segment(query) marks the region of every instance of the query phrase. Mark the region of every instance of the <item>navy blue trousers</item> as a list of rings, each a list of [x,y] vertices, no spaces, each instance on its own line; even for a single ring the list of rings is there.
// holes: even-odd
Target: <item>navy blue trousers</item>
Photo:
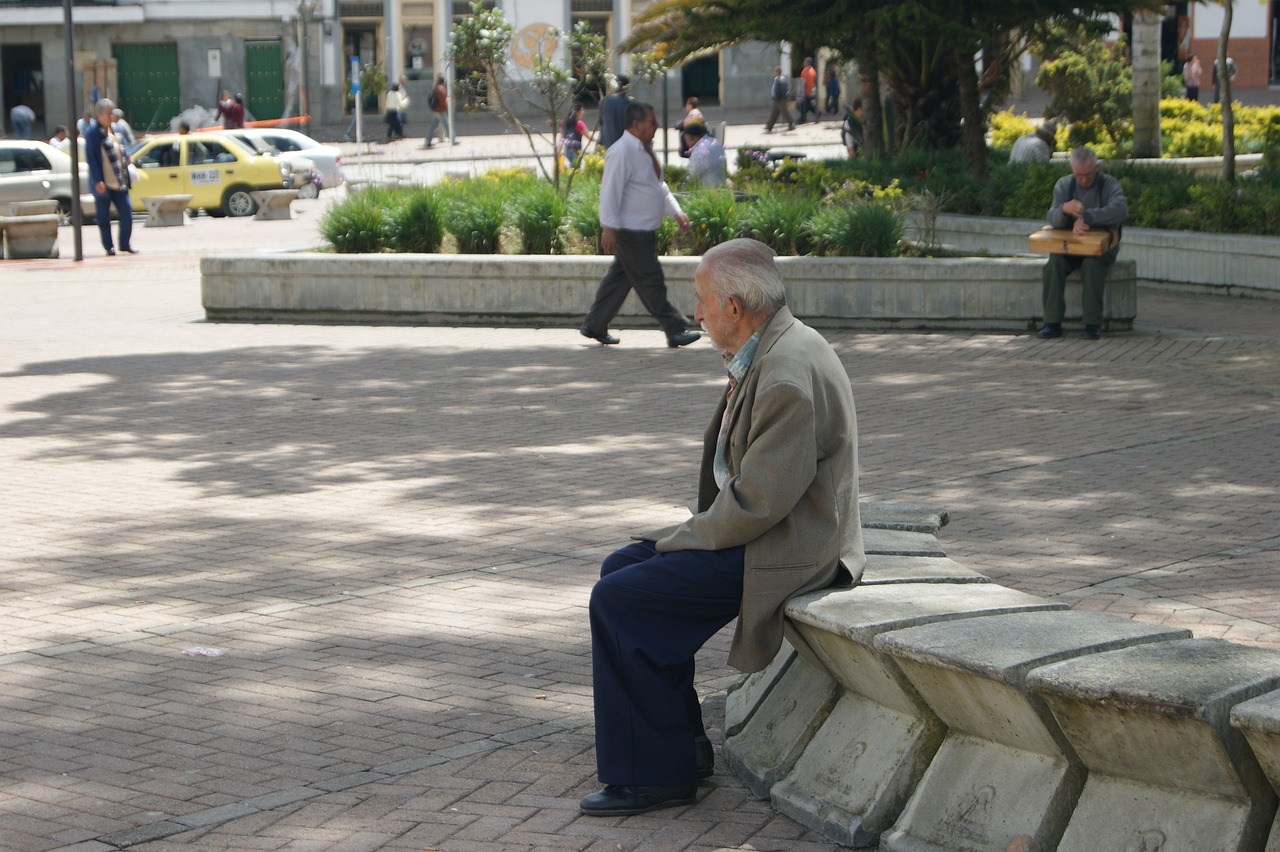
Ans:
[[[660,554],[651,542],[635,542],[606,557],[590,600],[597,765],[598,778],[603,784],[676,786],[696,783],[694,738],[704,734],[700,705],[694,687],[694,656],[704,643],[739,614],[742,594],[744,547],[715,551],[682,551]]]

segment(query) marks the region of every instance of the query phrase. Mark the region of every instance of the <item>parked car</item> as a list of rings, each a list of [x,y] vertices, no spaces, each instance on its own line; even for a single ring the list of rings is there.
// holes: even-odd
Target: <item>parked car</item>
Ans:
[[[129,193],[135,210],[145,210],[144,198],[151,196],[191,194],[188,209],[204,210],[211,215],[248,216],[256,212],[257,206],[251,195],[252,191],[289,188],[293,181],[291,166],[278,159],[251,151],[233,138],[213,131],[187,134],[167,133],[148,138],[133,152],[133,162],[139,177]]]
[[[30,140],[0,139],[0,203],[57,199],[61,214],[70,216],[72,194],[71,157],[42,141]],[[81,158],[79,165],[82,211],[86,219],[94,215],[95,205],[89,184],[87,164]]]
[[[291,171],[292,181],[290,188],[297,189],[301,198],[315,198],[318,194],[318,189],[322,181],[316,166],[311,160],[296,153],[283,153],[265,140],[242,129],[219,131],[238,140],[246,147],[258,153],[277,158],[282,162],[288,164]]]
[[[312,161],[319,173],[322,187],[326,189],[339,187],[345,181],[341,161],[341,150],[336,147],[322,144],[301,132],[285,128],[245,128],[238,132],[263,140],[281,152],[288,154],[296,153]]]

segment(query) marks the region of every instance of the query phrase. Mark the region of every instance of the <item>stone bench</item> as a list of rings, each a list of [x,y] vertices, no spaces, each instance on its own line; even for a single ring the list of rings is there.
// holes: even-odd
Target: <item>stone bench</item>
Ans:
[[[192,195],[165,195],[143,197],[147,210],[146,227],[164,227],[185,226],[186,210],[192,198]]]
[[[1152,848],[1164,850],[1263,849],[1278,802],[1245,738],[1228,722],[1233,706],[1280,687],[1280,653],[1209,639],[1190,639],[1117,650],[1059,663],[1031,672],[1027,685],[1044,699],[1088,771],[1088,779],[1058,847],[1063,852],[1091,852],[1098,849]],[[1148,845],[1130,846],[1139,839]]]
[[[13,217],[19,217],[35,215],[59,214],[59,205],[57,199],[43,199],[31,201],[10,202],[4,214]]]
[[[59,257],[58,236],[60,216],[55,212],[12,216],[0,216],[0,231],[3,235],[4,250],[3,256],[10,259],[54,258]]]
[[[1280,792],[1280,691],[1274,691],[1241,703],[1232,708],[1230,716],[1231,725],[1243,734],[1273,789]],[[1270,827],[1270,840],[1268,850],[1273,850],[1280,842],[1280,813]]]
[[[287,220],[291,218],[291,204],[298,196],[298,190],[281,190],[267,190],[253,191],[251,195],[257,207],[254,218],[258,220]]]
[[[1083,787],[1086,773],[1043,700],[1026,688],[1026,675],[1033,669],[1062,660],[1142,643],[1190,638],[1190,631],[1170,629],[1101,613],[1048,610],[933,624],[882,634],[875,641],[875,649],[891,657],[947,729],[945,739],[895,825],[881,840],[882,850],[947,850],[961,848],[1005,848],[1020,837],[1036,849],[1054,849],[1066,827],[1066,820]]]
[[[725,763],[755,795],[836,843],[886,852],[940,852],[944,850],[1158,850],[1180,852],[1264,850],[1280,852],[1280,817],[1273,828],[1280,782],[1280,652],[1187,637],[1189,632],[1096,613],[1072,611],[1053,601],[1007,589],[943,556],[933,555],[941,515],[863,504],[864,536],[869,553],[860,585],[820,591],[787,602],[784,647],[768,667],[730,687],[725,702]],[[877,530],[918,536],[888,547]]]

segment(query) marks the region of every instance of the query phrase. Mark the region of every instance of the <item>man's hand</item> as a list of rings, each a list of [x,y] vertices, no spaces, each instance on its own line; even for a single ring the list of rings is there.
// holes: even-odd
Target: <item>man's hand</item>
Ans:
[[[606,254],[613,254],[616,247],[617,238],[615,229],[608,227],[603,227],[602,231],[601,244],[602,251]]]
[[[1062,212],[1068,215],[1079,217],[1083,215],[1085,209],[1083,203],[1077,199],[1073,199],[1064,203],[1060,208]]]
[[[1077,218],[1074,223],[1072,229],[1074,234],[1078,236],[1084,234],[1090,230],[1089,226],[1085,223],[1083,218]]]
[[[686,234],[690,233],[690,220],[685,214],[679,213],[674,217],[682,234]]]
[[[94,188],[95,193],[99,195],[105,195],[106,190],[105,182],[99,181],[95,183]]]

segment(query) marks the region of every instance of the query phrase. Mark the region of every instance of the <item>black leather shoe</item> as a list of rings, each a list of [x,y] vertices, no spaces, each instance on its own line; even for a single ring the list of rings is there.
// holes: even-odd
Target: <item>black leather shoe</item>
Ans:
[[[1042,339],[1049,339],[1058,338],[1063,336],[1063,331],[1060,324],[1045,324],[1036,334],[1037,338]]]
[[[130,246],[131,247],[124,247],[120,250],[129,254],[134,255],[138,254],[139,250]]]
[[[1082,339],[1089,340],[1098,340],[1101,336],[1100,327],[1091,325],[1086,325],[1081,335]]]
[[[696,776],[700,779],[711,778],[714,774],[714,751],[710,741],[705,735],[696,737],[694,741],[695,749],[695,758]]]
[[[667,341],[669,348],[678,348],[693,343],[701,338],[701,332],[685,330],[668,336]]]
[[[580,802],[580,813],[590,816],[627,816],[641,814],[661,809],[691,804],[696,800],[696,785],[680,786],[631,786],[609,785],[600,791],[584,797]]]
[[[602,333],[593,331],[584,324],[579,330],[583,336],[597,341],[602,344],[607,345],[612,345],[620,343],[620,339],[608,333],[607,331]]]
[[[115,256],[116,252],[114,248],[109,248],[105,250],[107,256]]]

